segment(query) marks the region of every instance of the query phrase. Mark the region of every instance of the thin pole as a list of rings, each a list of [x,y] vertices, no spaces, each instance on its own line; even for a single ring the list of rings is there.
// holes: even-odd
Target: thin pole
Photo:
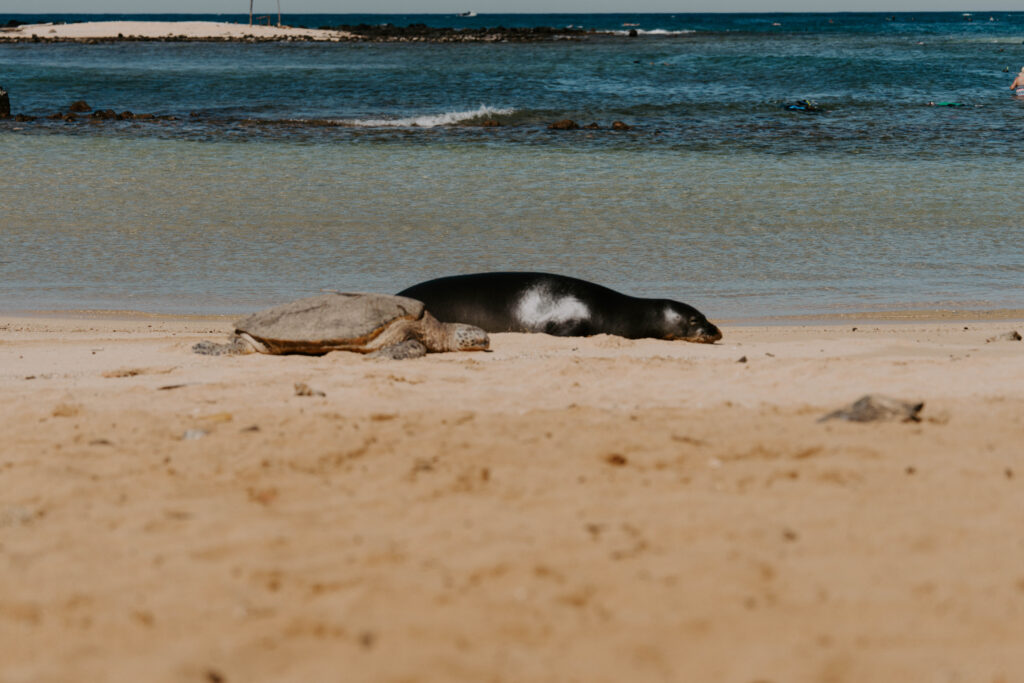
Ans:
[[[249,19],[249,25],[252,26],[253,22],[253,0],[250,0]]]
[[[278,16],[278,22],[277,24],[279,28],[281,25],[281,17],[280,0],[277,0]]]

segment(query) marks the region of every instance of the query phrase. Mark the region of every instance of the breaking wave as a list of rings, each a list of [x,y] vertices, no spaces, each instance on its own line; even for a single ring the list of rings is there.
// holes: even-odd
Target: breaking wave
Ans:
[[[448,112],[442,114],[390,119],[358,119],[337,121],[337,124],[361,127],[415,127],[428,128],[458,124],[480,118],[507,115],[515,112],[515,108],[498,108],[482,105],[477,110]]]
[[[688,29],[684,30],[677,30],[655,29],[650,30],[634,29],[639,36],[667,36],[682,35],[696,33],[696,31]],[[626,36],[630,34],[630,30],[615,30],[608,32],[614,35]]]

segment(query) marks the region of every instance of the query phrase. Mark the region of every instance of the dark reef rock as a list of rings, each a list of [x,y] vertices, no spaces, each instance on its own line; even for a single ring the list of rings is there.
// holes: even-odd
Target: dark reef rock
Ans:
[[[593,122],[585,126],[583,126],[584,129],[591,130],[600,130],[600,126],[597,122]]]
[[[6,118],[10,116],[10,105],[8,92],[0,85],[0,118]]]
[[[565,119],[554,122],[547,127],[552,130],[575,130],[579,128],[578,124],[574,121],[570,119]]]
[[[14,121],[19,122],[31,122],[36,120],[36,117],[23,114],[18,114],[14,117]]]
[[[494,119],[486,119],[479,124],[483,127],[500,127],[502,124],[498,121]]]
[[[617,120],[613,122],[611,126],[613,130],[630,130],[632,127],[625,123]]]
[[[419,42],[537,42],[584,36],[595,31],[578,28],[531,27],[507,28],[502,26],[491,28],[468,28],[430,27],[422,23],[416,23],[403,27],[391,24],[375,25],[363,24],[355,25],[321,26],[322,30],[338,30],[355,34],[361,40],[380,42],[396,41]]]
[[[79,100],[74,102],[69,106],[68,111],[74,113],[82,113],[87,112],[93,109],[83,100]]]

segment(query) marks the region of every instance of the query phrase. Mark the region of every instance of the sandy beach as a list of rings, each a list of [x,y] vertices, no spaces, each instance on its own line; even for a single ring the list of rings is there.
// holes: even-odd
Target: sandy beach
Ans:
[[[254,25],[221,22],[197,21],[94,21],[64,24],[28,24],[10,28],[0,29],[0,41],[20,41],[38,39],[65,41],[131,39],[152,40],[161,39],[184,40],[289,40],[334,41],[352,37],[349,33],[342,31],[296,28],[286,26]]]
[[[0,642],[2,683],[79,680],[212,681],[1013,681],[1024,671],[1024,381],[1024,342],[985,340],[1023,326],[1021,317],[984,321],[729,326],[720,344],[499,334],[490,353],[442,354],[392,363],[339,352],[322,357],[204,357],[190,353],[192,343],[228,333],[230,320],[118,314],[0,316]],[[818,422],[819,417],[870,392],[926,403],[919,423]],[[296,395],[301,382],[315,395]]]

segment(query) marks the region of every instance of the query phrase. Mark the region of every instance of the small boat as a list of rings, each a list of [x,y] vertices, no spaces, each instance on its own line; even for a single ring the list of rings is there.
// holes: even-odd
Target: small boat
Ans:
[[[462,12],[457,14],[457,16],[462,17],[475,17],[477,16],[477,12],[473,11],[465,11],[467,12]]]

